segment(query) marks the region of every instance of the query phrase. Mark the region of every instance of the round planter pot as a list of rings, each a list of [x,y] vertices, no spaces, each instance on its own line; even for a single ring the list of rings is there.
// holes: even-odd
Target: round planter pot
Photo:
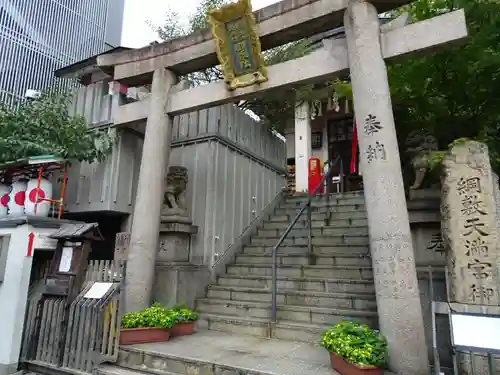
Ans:
[[[133,329],[120,329],[120,339],[119,341],[120,345],[125,345],[138,344],[160,342],[164,342],[169,340],[170,336],[170,330],[163,328],[135,328]]]
[[[172,337],[176,337],[193,334],[194,328],[194,322],[185,322],[181,323],[177,323],[173,325],[170,331],[170,333]]]
[[[330,355],[331,367],[342,375],[383,375],[383,370],[375,367],[361,366],[355,365],[350,363],[346,361],[341,357],[333,353],[329,353]]]

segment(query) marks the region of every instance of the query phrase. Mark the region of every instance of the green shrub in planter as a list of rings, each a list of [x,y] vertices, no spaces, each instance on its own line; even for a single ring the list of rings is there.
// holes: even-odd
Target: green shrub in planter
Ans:
[[[177,305],[173,307],[172,306],[171,310],[170,314],[174,317],[174,323],[193,322],[197,320],[198,320],[198,314],[190,309],[183,305]]]
[[[130,312],[123,315],[121,322],[121,327],[126,329],[133,328],[171,328],[175,321],[175,319],[170,310],[163,307],[159,303],[154,303],[152,306],[140,312]]]
[[[333,327],[326,330],[321,337],[321,344],[328,352],[332,352],[343,358],[347,361],[355,365],[364,366],[373,366],[379,368],[385,368],[387,361],[387,342],[384,336],[379,333],[379,331],[370,329],[367,325],[354,323],[350,321],[341,321]]]

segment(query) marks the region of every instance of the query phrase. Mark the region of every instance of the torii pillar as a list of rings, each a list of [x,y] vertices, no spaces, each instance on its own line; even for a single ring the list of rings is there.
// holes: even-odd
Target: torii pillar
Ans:
[[[160,225],[161,211],[164,189],[164,178],[169,162],[172,132],[172,119],[167,113],[167,103],[170,90],[176,83],[177,78],[174,73],[166,69],[161,68],[154,71],[153,77],[149,111],[147,119],[139,177],[134,209],[125,281],[125,312],[139,311],[150,306],[154,281],[154,275]]]
[[[359,144],[369,230],[380,330],[387,337],[390,369],[400,375],[428,375],[430,371],[416,269],[397,141],[386,67],[381,46],[380,24],[375,6],[363,0],[353,0],[349,4],[344,16],[344,24],[346,31],[349,63]]]

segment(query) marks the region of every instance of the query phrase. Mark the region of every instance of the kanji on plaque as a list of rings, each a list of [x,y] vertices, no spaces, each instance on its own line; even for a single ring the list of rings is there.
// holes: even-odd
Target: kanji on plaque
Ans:
[[[221,65],[221,70],[228,89],[231,90],[265,82],[268,80],[267,70],[262,53],[258,29],[255,18],[253,14],[250,0],[239,0],[222,6],[218,9],[211,10],[208,14],[208,22],[211,27],[212,35],[215,41],[217,57]]]

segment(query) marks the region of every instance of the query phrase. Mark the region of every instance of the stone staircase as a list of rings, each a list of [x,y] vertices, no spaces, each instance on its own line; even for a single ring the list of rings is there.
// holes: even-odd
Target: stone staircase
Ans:
[[[256,336],[314,343],[318,341],[320,333],[326,328],[345,318],[358,322],[366,323],[372,327],[377,327],[376,303],[368,240],[368,230],[363,193],[348,193],[341,196],[332,195],[328,202],[324,196],[314,198],[312,206],[312,232],[313,254],[308,253],[308,231],[305,211],[278,251],[277,312],[278,323],[274,329],[270,329],[272,272],[272,248],[298,212],[306,197],[289,197],[276,209],[274,215],[261,226],[232,264],[227,267],[226,273],[218,277],[217,283],[209,286],[206,298],[197,301],[197,309],[200,313],[199,328]]]
[[[278,258],[277,325],[271,329],[269,322],[271,314],[272,248],[298,212],[306,197],[290,197],[277,208],[271,218],[262,224],[250,241],[235,258],[235,262],[227,266],[226,273],[219,276],[216,283],[209,286],[206,297],[197,301],[197,309],[200,313],[197,333],[160,343],[125,346],[120,348],[116,364],[99,366],[95,375],[202,375],[339,375],[331,369],[327,352],[316,345],[323,330],[344,318],[368,324],[375,328],[377,324],[376,302],[368,241],[367,221],[362,193],[349,193],[342,196],[331,196],[329,204],[324,197],[316,197],[313,202],[312,225],[313,254],[308,253],[308,233],[305,213],[290,233],[278,253]]]

